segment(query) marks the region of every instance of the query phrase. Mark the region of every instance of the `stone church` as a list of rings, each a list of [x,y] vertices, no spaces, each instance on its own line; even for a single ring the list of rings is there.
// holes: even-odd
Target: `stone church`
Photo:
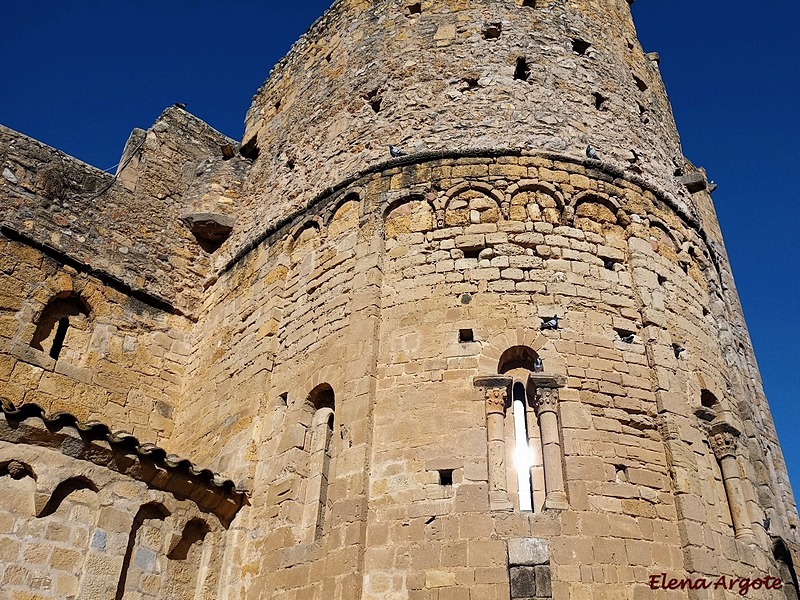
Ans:
[[[227,138],[177,105],[166,109],[150,129],[132,131],[116,173],[110,175],[5,127],[0,130],[0,595],[6,599],[407,600],[797,599],[797,510],[724,247],[705,172],[684,158],[655,55],[638,43],[628,0],[337,0],[277,65],[252,102],[241,142]]]

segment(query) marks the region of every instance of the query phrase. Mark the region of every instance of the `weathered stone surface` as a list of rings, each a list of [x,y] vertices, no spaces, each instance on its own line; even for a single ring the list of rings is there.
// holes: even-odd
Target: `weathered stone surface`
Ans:
[[[510,574],[511,596],[512,599],[518,599],[531,598],[537,595],[536,571],[534,567],[524,566],[514,566],[509,569]]]
[[[550,550],[549,543],[546,539],[538,538],[512,538],[508,540],[508,561],[510,565],[526,565],[530,566],[548,564],[550,559]]]
[[[0,395],[16,407],[39,405],[49,417],[0,420],[0,498],[14,499],[0,507],[0,586],[14,597],[268,598],[276,600],[460,600],[649,598],[652,573],[746,576],[787,572],[772,550],[778,536],[790,557],[798,548],[796,509],[703,173],[684,160],[656,63],[637,43],[628,2],[340,1],[298,42],[254,98],[239,145],[175,105],[147,129],[132,132],[115,178],[8,129],[0,129]],[[251,491],[245,506],[230,491],[236,481]],[[558,327],[541,330],[542,318],[556,315]],[[390,157],[388,143],[398,144],[406,154]],[[588,144],[598,148],[600,160],[586,158]],[[772,598],[763,589],[750,591],[754,600]],[[199,472],[177,455],[209,467]]]

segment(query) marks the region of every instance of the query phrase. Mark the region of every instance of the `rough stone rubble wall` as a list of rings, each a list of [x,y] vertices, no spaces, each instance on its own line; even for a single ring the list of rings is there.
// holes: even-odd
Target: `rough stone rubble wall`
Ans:
[[[152,296],[179,312],[191,313],[200,297],[202,280],[207,276],[208,256],[179,219],[183,214],[197,208],[216,207],[212,182],[205,186],[200,183],[209,177],[207,160],[222,156],[221,146],[234,143],[183,110],[173,107],[165,111],[151,129],[131,138],[133,147],[126,148],[126,160],[115,178],[14,131],[0,126],[0,202],[2,225],[23,234],[37,244],[44,245],[120,282],[134,291]],[[232,189],[235,176],[225,178]]]
[[[538,2],[535,9],[516,2],[421,2],[419,13],[409,11],[415,3],[339,1],[322,17],[277,66],[256,97],[247,117],[245,143],[256,137],[262,156],[248,185],[242,222],[235,240],[252,238],[256,223],[272,222],[303,205],[327,186],[387,157],[390,143],[408,152],[486,147],[521,148],[556,151],[580,158],[591,143],[605,159],[655,180],[676,196],[682,194],[672,175],[683,160],[673,118],[656,63],[639,48],[627,1],[589,2]],[[514,78],[518,58],[525,58],[530,73],[526,82]],[[592,44],[581,56],[572,49],[575,39]],[[595,92],[607,99],[596,109]]]

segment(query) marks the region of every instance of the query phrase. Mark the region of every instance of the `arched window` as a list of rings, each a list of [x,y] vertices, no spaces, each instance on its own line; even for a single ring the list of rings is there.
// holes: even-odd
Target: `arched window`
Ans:
[[[787,600],[795,600],[799,597],[800,587],[798,584],[797,574],[794,568],[792,556],[786,544],[780,537],[774,540],[773,555],[777,563],[779,570],[781,579],[784,585],[783,592]]]
[[[535,463],[534,453],[530,446],[528,427],[528,415],[525,386],[522,382],[517,381],[513,384],[512,393],[512,407],[514,427],[514,445],[512,463],[517,474],[518,505],[521,511],[533,511],[533,492],[531,486],[531,470]]]
[[[50,301],[42,312],[33,337],[30,343],[31,347],[48,353],[53,360],[58,360],[65,348],[69,348],[79,335],[74,334],[76,330],[86,331],[86,321],[89,314],[89,309],[85,302],[77,295],[71,295],[64,298],[56,298]]]
[[[318,539],[323,535],[328,506],[328,488],[330,477],[335,411],[335,395],[331,385],[324,383],[315,387],[308,396],[307,407],[313,414],[311,421],[311,435],[307,437],[307,450],[309,454],[309,468],[306,489],[303,524],[307,539]]]
[[[516,498],[514,505],[521,511],[540,511],[543,507],[545,489],[544,488],[541,441],[537,419],[529,398],[533,396],[533,390],[527,390],[529,374],[538,370],[539,358],[536,352],[526,346],[514,346],[505,351],[499,360],[498,373],[512,377],[511,396],[505,420],[507,463],[509,470],[508,477],[510,481],[516,481],[516,486],[508,486],[517,492],[511,494],[512,501]]]

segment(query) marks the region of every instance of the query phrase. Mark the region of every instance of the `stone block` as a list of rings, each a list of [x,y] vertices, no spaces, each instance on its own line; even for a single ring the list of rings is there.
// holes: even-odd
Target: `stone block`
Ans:
[[[430,570],[426,572],[426,588],[436,588],[447,587],[455,585],[456,581],[456,573],[438,570]]]
[[[512,538],[507,541],[508,547],[508,557],[510,565],[523,565],[530,566],[548,564],[550,559],[550,550],[548,540],[539,538]]]
[[[510,568],[510,577],[511,599],[521,599],[532,598],[537,595],[536,572],[536,567],[528,566],[514,566]]]
[[[536,589],[536,596],[543,598],[552,597],[551,570],[549,566],[534,566],[535,571]]]

